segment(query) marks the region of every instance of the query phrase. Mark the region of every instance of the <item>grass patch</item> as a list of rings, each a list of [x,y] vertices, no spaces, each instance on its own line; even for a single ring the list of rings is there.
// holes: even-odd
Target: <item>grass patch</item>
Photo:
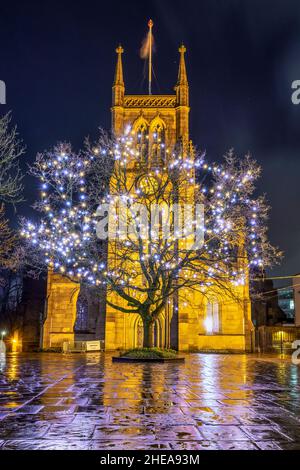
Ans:
[[[124,352],[124,353],[120,354],[120,357],[122,357],[134,359],[152,359],[165,358],[163,359],[175,358],[177,355],[177,351],[171,349],[149,348],[136,348]]]

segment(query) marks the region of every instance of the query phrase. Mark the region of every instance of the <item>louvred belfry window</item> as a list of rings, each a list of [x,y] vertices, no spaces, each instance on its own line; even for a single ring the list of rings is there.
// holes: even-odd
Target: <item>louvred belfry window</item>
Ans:
[[[136,142],[137,142],[136,146],[138,157],[138,162],[141,163],[146,163],[148,159],[149,139],[148,131],[148,127],[146,123],[142,122],[136,131]]]

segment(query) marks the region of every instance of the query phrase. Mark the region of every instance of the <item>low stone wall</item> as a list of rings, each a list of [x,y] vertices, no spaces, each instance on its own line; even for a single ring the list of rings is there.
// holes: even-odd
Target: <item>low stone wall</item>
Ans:
[[[213,334],[211,335],[199,335],[198,345],[199,351],[225,351],[232,352],[230,351],[239,352],[245,352],[245,336],[241,334]]]

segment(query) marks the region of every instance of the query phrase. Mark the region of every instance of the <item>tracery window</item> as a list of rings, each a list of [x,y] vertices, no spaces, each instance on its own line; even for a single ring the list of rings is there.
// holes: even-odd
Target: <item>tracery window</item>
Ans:
[[[165,127],[162,121],[158,120],[151,128],[151,152],[152,162],[158,164],[164,164],[165,160]]]
[[[135,130],[136,132],[136,147],[138,159],[139,164],[140,163],[146,163],[148,159],[149,139],[148,126],[146,122],[147,121],[141,120]]]

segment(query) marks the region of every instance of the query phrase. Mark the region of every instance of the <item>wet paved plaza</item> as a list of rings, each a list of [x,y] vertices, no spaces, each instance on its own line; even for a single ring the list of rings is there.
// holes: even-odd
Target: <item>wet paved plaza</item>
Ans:
[[[188,450],[231,449],[300,449],[300,367],[292,364],[290,358],[282,359],[270,356],[194,354],[186,355],[186,364],[113,364],[109,354],[64,355],[48,353],[37,354],[10,354],[0,362],[0,449],[101,449],[105,450],[164,449]]]

